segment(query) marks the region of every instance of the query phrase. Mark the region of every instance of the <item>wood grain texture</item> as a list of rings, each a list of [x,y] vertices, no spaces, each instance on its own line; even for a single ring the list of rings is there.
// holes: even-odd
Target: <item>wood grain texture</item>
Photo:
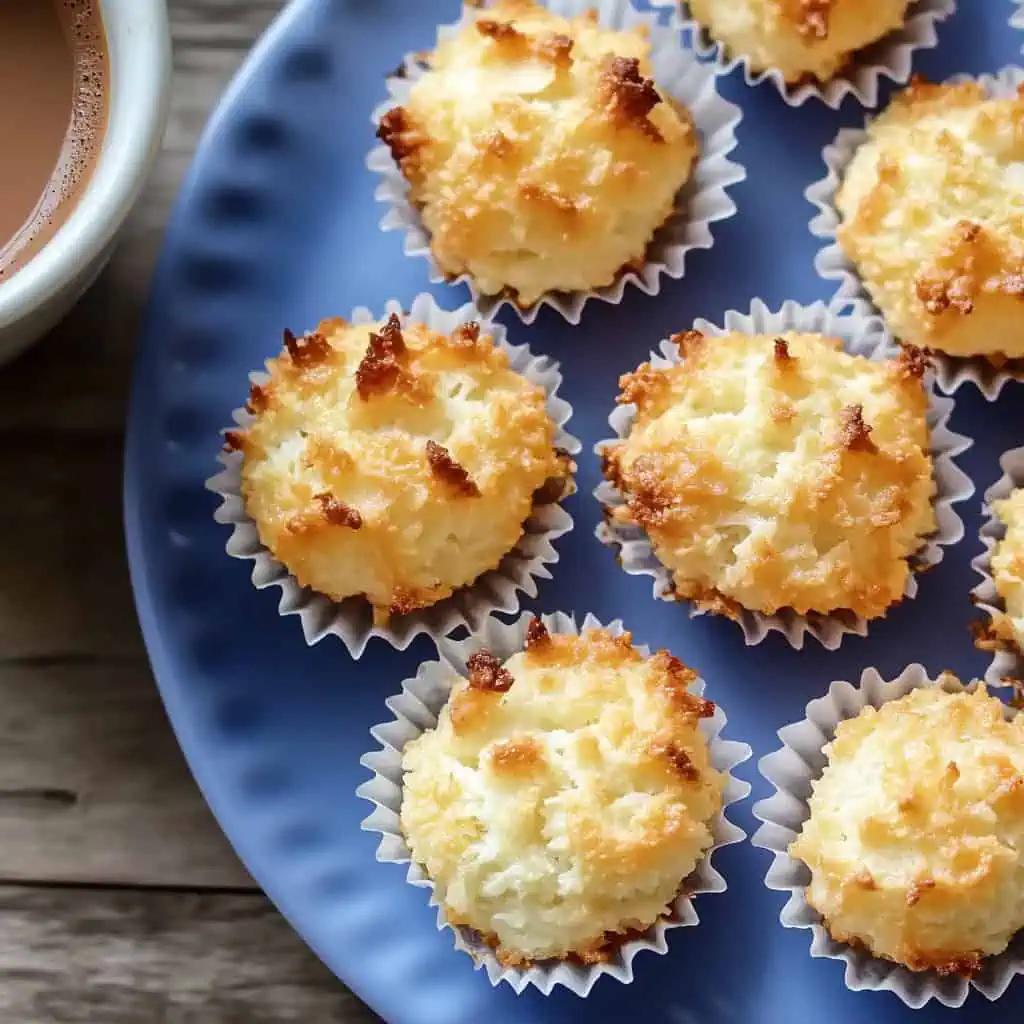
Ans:
[[[131,216],[109,267],[67,320],[42,343],[0,374],[0,430],[6,479],[19,481],[11,499],[0,504],[0,530],[18,542],[0,545],[0,707],[0,736],[0,787],[16,793],[56,789],[81,794],[74,806],[58,813],[18,796],[0,797],[0,878],[207,886],[247,885],[247,878],[207,810],[175,746],[157,698],[134,615],[120,519],[123,428],[133,348],[150,275],[171,201],[210,109],[253,42],[280,7],[278,0],[173,0],[170,7],[175,43],[175,76],[171,116],[164,149],[142,199]]]
[[[18,542],[0,545],[0,685],[2,688],[5,663],[73,657],[121,662],[131,657],[140,664],[139,686],[151,687],[144,668],[144,651],[135,621],[124,550],[121,517],[121,436],[115,433],[80,436],[57,430],[5,431],[3,462],[6,480],[18,481],[9,499],[0,503],[0,532]],[[6,390],[6,375],[0,377],[0,389]]]
[[[121,662],[56,657],[9,664],[0,669],[0,838],[0,878],[49,880],[252,888],[252,882],[230,850],[188,778],[183,760],[164,717],[154,688],[138,685],[145,666],[133,657]]]
[[[273,1024],[364,1024],[377,1018],[330,976],[253,885],[216,826],[185,767],[159,703],[134,616],[121,528],[121,469],[124,421],[132,356],[150,277],[171,203],[211,108],[254,41],[278,11],[283,0],[169,0],[175,53],[170,123],[155,173],[125,226],[110,266],[68,319],[43,342],[0,373],[0,464],[4,471],[0,556],[0,1021],[21,1024]]]
[[[379,1019],[336,981],[262,898],[254,895],[0,886],[0,1020],[20,1024],[303,1024],[368,1024]]]

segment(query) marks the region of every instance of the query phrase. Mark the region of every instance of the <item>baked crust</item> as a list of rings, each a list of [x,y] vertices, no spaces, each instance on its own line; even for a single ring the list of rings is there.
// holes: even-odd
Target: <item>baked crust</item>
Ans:
[[[910,560],[936,525],[931,500],[935,492],[927,422],[928,403],[919,354],[908,352],[901,359],[876,362],[844,352],[841,341],[817,335],[752,336],[732,333],[710,339],[692,331],[677,337],[685,358],[664,370],[645,364],[621,379],[620,403],[636,405],[637,413],[628,437],[604,450],[603,471],[627,501],[609,514],[616,523],[644,528],[660,561],[671,571],[676,594],[718,614],[737,617],[743,608],[770,614],[789,607],[802,614],[847,609],[866,618],[878,617],[903,596]]]
[[[754,71],[778,69],[789,84],[809,79],[824,82],[834,77],[855,52],[875,42],[903,25],[910,0],[689,0],[689,8],[693,18],[707,30],[710,36],[723,44],[731,57],[744,57]]]
[[[557,500],[566,490],[574,464],[554,447],[557,428],[547,412],[544,390],[510,369],[507,355],[475,324],[462,326],[448,338],[416,323],[403,327],[394,315],[382,324],[355,326],[338,319],[325,321],[302,339],[286,331],[284,352],[269,363],[270,381],[254,388],[250,397],[251,426],[228,434],[227,445],[243,452],[242,495],[264,545],[299,581],[337,601],[364,594],[379,620],[429,606],[496,566],[515,544],[542,488],[546,500]]]
[[[911,83],[868,128],[868,138],[855,153],[836,198],[842,221],[837,237],[893,331],[907,343],[956,356],[984,356],[996,364],[1024,356],[1024,210],[1019,170],[1024,154],[1024,98],[990,99],[976,82],[934,86],[919,79]]]
[[[1003,609],[994,613],[976,632],[976,644],[982,649],[990,651],[1008,651],[1024,657],[1024,489],[1015,488],[1007,498],[993,502],[992,512],[1005,526],[1005,535],[993,548],[990,563],[991,574],[995,588],[1003,603]]]
[[[588,290],[610,284],[623,270],[642,265],[651,236],[673,212],[676,193],[689,178],[700,144],[689,114],[661,92],[651,78],[647,37],[642,31],[602,30],[594,12],[564,20],[531,0],[498,0],[496,4],[470,13],[465,27],[424,57],[430,69],[414,84],[406,103],[384,115],[378,131],[409,184],[409,195],[431,237],[431,251],[440,268],[451,277],[468,274],[484,294],[504,293],[527,307],[551,290]]]
[[[501,664],[487,651],[466,680],[458,680],[435,728],[405,747],[402,828],[414,858],[430,875],[449,921],[478,931],[493,947],[502,963],[521,967],[547,957],[600,961],[630,932],[645,929],[661,917],[712,841],[710,822],[721,808],[724,776],[712,767],[699,720],[714,714],[714,705],[687,692],[696,675],[665,650],[645,659],[633,646],[630,636],[590,630],[581,637],[549,634],[539,621],[530,629],[525,650]]]
[[[934,970],[942,974],[972,975],[981,969],[984,957],[1000,953],[1024,923],[1024,715],[1007,723],[1003,704],[980,687],[973,695],[948,693],[936,688],[921,689],[839,724],[834,741],[824,748],[829,763],[814,787],[810,803],[811,814],[789,852],[808,866],[812,877],[806,895],[836,941],[857,943],[914,971]]]

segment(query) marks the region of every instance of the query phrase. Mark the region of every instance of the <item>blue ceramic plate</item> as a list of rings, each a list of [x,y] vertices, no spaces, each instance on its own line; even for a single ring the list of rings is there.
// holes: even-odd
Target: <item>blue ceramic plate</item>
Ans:
[[[365,156],[374,140],[368,113],[385,94],[383,79],[405,52],[430,46],[436,23],[457,18],[457,0],[295,0],[259,46],[214,117],[178,202],[159,267],[134,383],[124,486],[128,541],[140,618],[159,685],[182,746],[209,802],[249,870],[314,949],[346,983],[390,1022],[660,1021],[682,1024],[765,1024],[948,1021],[957,1013],[934,1006],[914,1014],[890,995],[847,992],[840,963],[809,958],[809,932],[782,929],[777,919],[783,898],[762,885],[769,855],[746,844],[724,850],[716,863],[729,879],[729,892],[698,905],[701,927],[672,932],[668,956],[638,956],[633,986],[602,980],[585,1003],[561,989],[550,997],[493,988],[437,927],[424,893],[405,884],[403,868],[375,863],[376,836],[359,831],[369,805],[355,796],[371,725],[388,717],[383,702],[433,649],[424,637],[400,654],[375,641],[357,664],[331,639],[309,650],[296,619],[278,617],[275,593],[251,588],[248,564],[225,556],[226,529],[211,518],[217,500],[202,485],[215,470],[220,431],[244,397],[248,372],[278,350],[283,326],[301,329],[362,304],[377,308],[428,288],[425,261],[403,258],[400,236],[382,233]],[[761,296],[771,305],[830,297],[832,287],[815,276],[805,186],[822,175],[821,147],[862,113],[849,102],[838,115],[815,104],[788,109],[769,85],[749,90],[734,73],[721,87],[744,111],[738,155],[750,177],[733,191],[740,213],[718,227],[714,249],[690,255],[685,281],[668,282],[657,299],[631,290],[619,308],[592,302],[575,329],[546,310],[529,330],[510,322],[512,337],[560,360],[585,454],[603,436],[619,373],[635,367],[662,336]],[[981,497],[964,509],[968,534],[922,582],[919,598],[895,609],[863,639],[848,636],[838,652],[791,651],[777,635],[748,650],[734,624],[709,618],[689,620],[682,608],[652,600],[649,579],[626,577],[592,535],[600,513],[591,493],[599,475],[595,457],[580,458],[580,492],[569,502],[577,528],[560,542],[561,560],[533,607],[624,618],[641,643],[669,647],[700,670],[729,715],[728,733],[763,754],[777,747],[775,729],[793,719],[836,678],[854,679],[871,663],[891,675],[913,660],[969,676],[985,668],[967,633]],[[918,55],[918,69],[932,77],[994,70],[1017,59],[1024,34],[1009,29],[1010,2],[976,0],[940,29],[940,48]],[[995,406],[963,388],[951,426],[978,441],[962,462],[981,490],[998,476],[997,456],[1024,439],[1020,386],[1011,384]],[[1024,1020],[1024,978],[995,1005],[973,992],[959,1019],[980,1022]],[[768,793],[751,760],[738,773],[754,783],[753,800]],[[446,306],[464,302],[464,291],[440,286],[432,290]],[[751,799],[731,815],[752,832]]]

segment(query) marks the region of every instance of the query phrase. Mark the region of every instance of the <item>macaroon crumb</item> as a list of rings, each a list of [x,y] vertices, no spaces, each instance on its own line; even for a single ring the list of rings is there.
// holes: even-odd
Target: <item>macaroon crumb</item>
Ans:
[[[725,776],[713,768],[700,721],[714,714],[714,704],[688,692],[697,675],[665,650],[645,658],[633,645],[631,636],[593,629],[580,636],[552,633],[536,618],[528,629],[524,650],[503,663],[489,651],[479,651],[468,661],[469,678],[458,678],[434,728],[407,744],[403,756],[404,788],[400,822],[414,859],[430,876],[449,922],[478,931],[505,965],[522,966],[550,958],[600,962],[630,935],[645,930],[664,914],[712,842],[712,821],[721,809]]]
[[[788,852],[811,870],[807,897],[835,941],[860,944],[876,956],[887,958],[914,970],[970,976],[983,969],[985,958],[1002,952],[1024,924],[1024,715],[1007,721],[1005,706],[981,685],[973,692],[950,693],[938,686],[918,689],[838,724],[834,740],[824,748],[829,763],[813,787],[809,818]]]
[[[544,390],[511,368],[507,354],[475,323],[462,324],[449,337],[393,315],[378,324],[354,325],[338,319],[323,321],[316,330],[300,338],[286,330],[282,354],[268,364],[270,380],[252,388],[248,405],[252,423],[227,435],[226,447],[242,452],[241,483],[246,510],[256,525],[261,541],[298,581],[336,601],[361,596],[371,604],[376,622],[433,605],[495,567],[516,545],[536,504],[558,500],[571,491],[572,460],[554,446],[558,428],[549,415]]]
[[[1024,97],[990,98],[980,84],[971,81],[950,85],[931,85],[918,77],[868,126],[868,138],[856,150],[837,193],[836,204],[842,219],[837,238],[891,329],[905,343],[957,357],[982,357],[997,367],[1024,356],[1024,229],[1020,206],[1021,167],[1024,162]]]
[[[689,0],[688,6],[692,16],[715,40],[723,44],[731,58],[745,58],[754,72],[777,69],[789,85],[804,81],[826,82],[836,76],[855,56],[857,52],[903,26],[910,0]]]
[[[739,619],[744,609],[771,615],[787,607],[803,614],[849,610],[867,619],[879,617],[903,597],[913,557],[937,527],[932,502],[935,490],[922,356],[908,349],[897,359],[874,361],[846,352],[840,340],[813,334],[750,335],[734,332],[711,338],[691,330],[674,338],[684,358],[666,369],[644,364],[620,380],[619,403],[637,407],[628,436],[604,448],[602,471],[626,501],[609,512],[613,524],[643,528],[659,560],[670,570],[676,596],[716,613]]]
[[[532,0],[501,0],[468,14],[467,24],[423,58],[426,66],[403,105],[387,111],[377,130],[409,185],[409,199],[419,212],[437,265],[451,278],[467,274],[483,294],[509,296],[522,307],[533,306],[546,292],[591,290],[611,284],[620,274],[643,265],[648,245],[658,228],[674,213],[677,194],[689,178],[698,155],[699,139],[690,114],[654,82],[647,31],[602,29],[593,10],[567,20]]]

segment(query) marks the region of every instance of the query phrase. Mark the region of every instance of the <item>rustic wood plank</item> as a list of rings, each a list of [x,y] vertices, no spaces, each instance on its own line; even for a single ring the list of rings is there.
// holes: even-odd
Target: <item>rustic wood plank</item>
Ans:
[[[68,319],[46,340],[0,374],[0,425],[9,487],[0,510],[0,528],[9,542],[0,547],[0,817],[0,880],[46,881],[44,886],[0,884],[0,1020],[29,1024],[141,1024],[275,1024],[289,1021],[364,1024],[377,1019],[322,966],[253,886],[202,802],[163,716],[136,625],[123,549],[120,503],[122,434],[133,350],[151,271],[171,202],[210,109],[252,43],[280,8],[283,0],[169,0],[176,54],[171,117],[160,161],[106,271]],[[119,888],[77,887],[52,882],[115,883]]]
[[[19,481],[11,500],[0,503],[0,535],[18,540],[0,546],[0,747],[0,878],[207,886],[252,885],[201,798],[168,727],[146,659],[133,608],[121,530],[120,439],[115,435],[41,431],[11,434],[5,464],[9,479]]]
[[[335,981],[261,895],[244,894],[199,894],[146,890],[103,890],[2,886],[0,890],[0,1020],[25,1024],[228,1024],[369,1024],[380,1019]]]
[[[0,868],[0,878],[250,888],[254,884],[235,857],[195,787],[165,719],[154,686],[140,685],[147,667],[135,659],[118,662],[59,657],[0,663]]]
[[[0,376],[0,431],[7,441],[5,465],[15,498],[0,505],[0,529],[19,542],[0,547],[0,702],[10,713],[0,712],[0,782],[8,795],[0,800],[0,877],[203,885],[242,885],[249,881],[205,807],[174,744],[156,696],[134,614],[121,533],[121,434],[134,334],[165,214],[207,113],[250,44],[281,6],[278,0],[242,4],[234,0],[175,0],[171,6],[176,55],[172,113],[164,153],[107,272],[55,334]],[[60,795],[53,801],[30,796],[50,790]],[[77,794],[72,807],[60,805],[67,793]]]
[[[0,660],[74,656],[122,661],[130,657],[142,662],[144,651],[135,618],[127,570],[121,522],[121,439],[115,434],[84,437],[53,430],[6,434],[4,502],[0,502],[0,534],[7,539],[0,551]],[[150,686],[147,674],[139,672],[139,685]]]

